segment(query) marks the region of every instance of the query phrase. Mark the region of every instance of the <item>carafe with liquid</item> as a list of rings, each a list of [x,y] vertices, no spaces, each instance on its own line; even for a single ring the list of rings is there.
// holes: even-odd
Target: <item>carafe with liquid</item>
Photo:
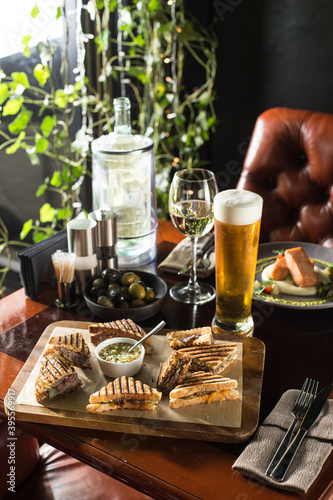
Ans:
[[[155,175],[155,158],[153,141],[148,137],[131,133],[130,102],[129,98],[115,98],[114,102],[115,120],[114,132],[100,137],[92,142],[92,148],[93,157],[92,164],[92,189],[94,210],[104,209],[114,211],[117,217],[117,248],[119,267],[125,268],[142,265],[153,261],[156,256],[156,239],[157,221]]]

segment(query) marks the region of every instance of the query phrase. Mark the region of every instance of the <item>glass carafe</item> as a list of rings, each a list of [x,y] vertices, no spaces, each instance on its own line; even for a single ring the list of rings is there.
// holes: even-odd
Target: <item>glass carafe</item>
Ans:
[[[155,173],[155,158],[153,141],[148,137],[141,135],[131,134],[130,117],[130,102],[128,98],[118,98],[114,100],[115,116],[115,127],[114,132],[100,137],[92,142],[93,159],[92,164],[93,179],[92,183],[93,203],[94,210],[105,209],[114,211],[117,216],[117,233],[118,237],[117,248],[119,266],[123,268],[142,265],[150,262],[156,258],[156,235],[157,223]]]

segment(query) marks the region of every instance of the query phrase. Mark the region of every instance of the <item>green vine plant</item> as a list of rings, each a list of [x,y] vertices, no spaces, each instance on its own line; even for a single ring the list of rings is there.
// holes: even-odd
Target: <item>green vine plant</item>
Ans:
[[[8,76],[1,72],[0,95],[1,118],[14,118],[8,125],[8,132],[1,128],[0,133],[4,140],[0,147],[8,154],[13,154],[19,149],[24,149],[32,165],[39,165],[41,155],[53,161],[53,175],[46,178],[36,191],[36,196],[40,197],[47,189],[55,193],[58,199],[56,208],[45,202],[40,208],[40,217],[38,221],[29,220],[24,224],[21,234],[23,240],[32,229],[35,243],[59,230],[71,218],[79,200],[80,187],[86,174],[85,157],[75,144],[71,137],[71,127],[77,110],[75,104],[81,98],[80,83],[69,85],[68,56],[69,25],[65,22],[65,47],[62,51],[61,75],[63,88],[56,88],[55,79],[55,54],[59,48],[53,42],[47,41],[38,45],[37,49],[40,56],[40,62],[36,64],[33,70],[34,82],[30,81],[27,72],[13,72]],[[24,48],[23,54],[30,58],[29,41],[31,37],[27,35],[22,41]],[[62,16],[58,8],[56,17],[66,19],[65,10]],[[31,14],[34,18],[39,12],[37,5]]]
[[[80,194],[83,180],[89,173],[90,144],[93,139],[112,130],[113,120],[112,97],[117,95],[130,96],[135,114],[133,118],[134,132],[152,136],[155,148],[159,217],[167,217],[167,199],[171,169],[186,168],[202,164],[199,149],[209,139],[216,122],[214,107],[215,94],[213,89],[217,66],[215,54],[217,43],[212,30],[208,31],[186,13],[183,0],[134,0],[130,6],[123,6],[121,0],[91,0],[86,4],[78,0],[76,17],[77,65],[74,82],[69,70],[69,26],[65,3],[60,7],[55,7],[54,16],[65,26],[65,41],[60,48],[53,41],[47,40],[37,46],[40,60],[33,69],[33,82],[23,70],[7,75],[0,69],[0,103],[1,119],[10,120],[6,131],[1,125],[0,134],[3,140],[0,147],[7,154],[14,154],[19,149],[23,149],[33,165],[39,164],[42,155],[52,161],[53,173],[35,190],[38,198],[48,190],[56,194],[55,206],[45,202],[40,208],[39,220],[29,219],[22,228],[21,236],[22,240],[30,233],[37,242],[59,230],[82,209]],[[202,82],[192,87],[184,83],[184,69],[190,66],[194,74],[202,73]],[[55,53],[61,50],[61,88],[57,87]],[[28,33],[22,40],[24,56],[30,57],[29,43],[31,38]],[[113,15],[117,19],[118,29],[116,34],[111,33],[110,20]],[[74,136],[73,125],[77,113],[82,124]],[[89,78],[87,67],[93,63],[95,67],[95,79]],[[30,15],[36,18],[40,13],[37,3]]]
[[[10,239],[8,230],[0,216],[0,255],[6,255],[7,262],[5,266],[0,269],[0,298],[4,296],[6,292],[5,281],[7,274],[10,270],[11,260],[12,262],[12,256],[11,249],[14,245],[15,247],[20,246],[29,246],[29,244],[21,241],[14,241]]]
[[[138,111],[133,123],[135,130],[141,134],[151,136],[154,142],[156,160],[158,215],[163,218],[167,218],[167,199],[172,169],[194,167],[204,163],[200,158],[200,149],[210,138],[210,134],[216,123],[214,85],[217,67],[216,55],[217,41],[212,31],[208,31],[186,13],[183,0],[170,0],[166,2],[155,0],[145,2],[134,0],[131,6],[123,6],[121,0],[108,2],[111,12],[117,10],[119,33],[117,39],[113,38],[107,25],[102,26],[103,36],[98,36],[99,50],[103,55],[103,64],[100,78],[105,83],[110,75],[119,82],[122,95],[131,94],[135,99]],[[203,83],[192,88],[184,85],[184,70],[186,66],[192,68],[192,73],[202,72]],[[107,8],[107,2],[94,2],[97,18],[101,8]],[[110,49],[110,41],[118,48],[108,59],[106,54]],[[107,114],[104,122],[108,126],[111,122]]]

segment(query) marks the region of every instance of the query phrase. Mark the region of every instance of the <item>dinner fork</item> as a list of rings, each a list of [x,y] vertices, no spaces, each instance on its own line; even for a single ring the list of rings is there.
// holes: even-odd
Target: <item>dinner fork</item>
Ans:
[[[316,395],[318,388],[318,382],[311,379],[306,378],[302,388],[296,400],[292,409],[292,414],[294,418],[284,436],[272,459],[265,472],[265,476],[270,476],[279,461],[288,447],[290,442],[296,426],[299,421],[302,420],[308,409],[312,401]]]

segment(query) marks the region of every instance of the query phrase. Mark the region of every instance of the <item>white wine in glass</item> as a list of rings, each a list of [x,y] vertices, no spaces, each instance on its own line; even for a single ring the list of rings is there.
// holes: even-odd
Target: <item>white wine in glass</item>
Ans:
[[[169,198],[169,212],[172,222],[178,230],[191,239],[192,268],[191,267],[189,280],[187,284],[180,283],[172,287],[170,291],[171,297],[181,302],[196,304],[203,304],[215,298],[215,288],[206,283],[201,283],[197,282],[196,263],[197,244],[198,238],[206,234],[212,229],[214,222],[214,218],[213,207],[214,197],[217,193],[217,187],[214,174],[210,170],[196,168],[198,169],[186,169],[175,173],[170,187]]]

